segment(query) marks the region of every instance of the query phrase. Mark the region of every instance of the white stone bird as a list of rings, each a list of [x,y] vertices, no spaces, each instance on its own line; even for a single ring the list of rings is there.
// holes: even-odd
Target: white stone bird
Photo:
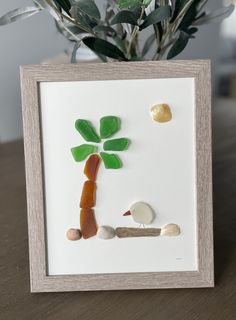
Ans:
[[[132,204],[129,210],[123,214],[123,216],[127,216],[131,215],[133,219],[133,220],[141,225],[146,225],[151,224],[155,217],[155,214],[152,208],[147,204],[143,202],[137,202],[133,204]]]

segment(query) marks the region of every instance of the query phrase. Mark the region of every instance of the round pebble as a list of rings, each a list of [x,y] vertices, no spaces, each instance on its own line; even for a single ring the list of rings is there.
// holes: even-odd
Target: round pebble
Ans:
[[[116,235],[115,231],[112,227],[108,226],[101,226],[98,228],[97,235],[99,239],[101,239],[105,240],[112,239]]]
[[[161,228],[161,235],[164,236],[178,236],[181,232],[180,227],[176,224],[171,223],[166,225]]]
[[[68,230],[66,235],[68,240],[74,241],[79,240],[81,239],[82,235],[81,231],[78,229],[74,229],[72,228]]]

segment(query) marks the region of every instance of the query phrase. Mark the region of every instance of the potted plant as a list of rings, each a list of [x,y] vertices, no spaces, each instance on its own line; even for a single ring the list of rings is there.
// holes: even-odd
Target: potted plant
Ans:
[[[44,10],[51,14],[55,21],[57,28],[69,41],[73,42],[74,47],[71,57],[71,62],[76,62],[76,54],[78,49],[82,46],[86,46],[96,54],[98,58],[105,62],[112,60],[123,61],[153,60],[170,59],[175,57],[184,50],[190,40],[195,38],[198,31],[199,26],[226,18],[231,14],[234,9],[234,5],[232,3],[213,12],[208,12],[206,8],[208,0],[105,0],[103,8],[99,8],[95,0],[33,0],[33,6],[12,10],[0,18],[0,25],[5,25],[9,23],[29,17]],[[140,38],[146,38],[143,46],[141,46]],[[148,28],[148,32],[143,32]]]

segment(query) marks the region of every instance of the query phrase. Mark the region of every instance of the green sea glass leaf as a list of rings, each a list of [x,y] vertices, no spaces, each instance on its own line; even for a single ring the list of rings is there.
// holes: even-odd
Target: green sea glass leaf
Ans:
[[[82,119],[77,119],[75,123],[75,127],[79,132],[84,139],[89,142],[92,142],[99,143],[101,140],[98,134],[97,134],[95,129],[92,125],[90,121]]]
[[[119,118],[115,116],[105,116],[100,119],[100,134],[101,138],[105,139],[110,137],[120,130],[120,125],[120,118]]]
[[[122,163],[118,155],[114,154],[110,154],[103,152],[101,152],[100,155],[104,163],[105,167],[105,168],[110,169],[118,169],[122,167]]]
[[[106,141],[103,146],[104,150],[117,151],[123,151],[128,149],[130,142],[130,140],[126,138],[117,138],[119,139],[114,139]]]
[[[71,148],[71,152],[73,156],[75,161],[78,162],[85,160],[87,157],[89,155],[93,153],[97,152],[97,147],[92,145],[86,144],[82,144],[82,145],[75,147]]]

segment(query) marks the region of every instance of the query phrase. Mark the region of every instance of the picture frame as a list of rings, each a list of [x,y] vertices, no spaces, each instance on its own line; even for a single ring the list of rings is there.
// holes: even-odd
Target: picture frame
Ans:
[[[21,67],[21,81],[24,139],[27,199],[31,292],[110,290],[214,287],[213,246],[212,187],[211,142],[211,87],[210,60],[187,60],[175,61],[116,63],[89,63],[69,65],[27,65]],[[60,124],[69,122],[71,126],[71,113],[70,104],[74,104],[73,111],[78,104],[78,118],[81,114],[93,117],[100,115],[108,115],[109,106],[118,112],[124,121],[132,124],[134,129],[140,127],[136,134],[141,138],[146,135],[142,122],[143,114],[138,114],[140,100],[146,106],[145,120],[150,116],[150,101],[155,103],[172,101],[173,117],[176,125],[167,130],[169,124],[154,124],[150,118],[150,126],[159,132],[162,139],[168,138],[177,148],[174,152],[160,141],[161,150],[165,164],[165,151],[180,169],[164,167],[157,173],[152,169],[153,177],[143,175],[143,179],[153,192],[153,199],[158,198],[155,189],[162,171],[166,171],[169,185],[162,179],[158,190],[164,190],[160,202],[166,197],[167,201],[163,201],[163,212],[168,202],[178,207],[176,200],[168,197],[168,190],[173,184],[173,196],[180,200],[183,210],[176,209],[176,216],[184,227],[179,239],[185,248],[186,262],[182,262],[177,255],[171,264],[167,255],[175,250],[169,250],[167,254],[162,254],[163,264],[159,265],[160,256],[154,256],[162,244],[164,253],[167,242],[171,249],[178,246],[175,241],[178,237],[171,237],[159,244],[157,240],[124,240],[81,240],[77,242],[67,241],[65,234],[69,223],[69,215],[79,223],[79,217],[74,218],[74,212],[66,214],[52,213],[58,205],[62,212],[67,205],[63,199],[63,194],[74,194],[73,203],[79,207],[75,199],[76,191],[65,189],[56,194],[56,185],[63,186],[67,182],[58,180],[58,172],[63,171],[65,177],[70,176],[70,184],[76,184],[82,177],[74,178],[72,172],[83,171],[73,160],[68,147],[73,147],[74,139],[70,138],[71,144],[63,141],[77,133],[73,129],[67,134],[69,126]],[[106,190],[116,190],[107,196],[99,194],[99,207],[107,206],[103,199],[110,205],[109,198],[120,208],[118,201],[123,193],[129,194],[128,190],[132,189],[127,180],[124,185],[115,187],[116,183]],[[154,135],[149,146],[148,137],[145,148],[154,157],[159,148]],[[139,163],[134,174],[150,169],[148,163]],[[68,172],[70,164],[66,167],[60,157],[60,151],[71,161],[72,171]],[[67,261],[76,256],[77,261],[64,265],[63,255],[70,251],[74,253],[65,259]],[[137,264],[133,265],[129,255],[122,243],[129,247]],[[125,178],[129,175],[132,165],[126,161]],[[59,233],[63,245],[57,245],[57,236],[54,231]],[[145,97],[159,95],[158,101],[149,100]],[[131,146],[138,146],[139,140],[133,137]],[[127,152],[133,157],[135,147]],[[186,149],[186,158],[178,158],[179,153],[184,155]],[[57,153],[63,143],[67,146]],[[184,218],[191,220],[185,226]],[[58,170],[52,179],[54,169]],[[179,107],[175,109],[175,100]],[[55,157],[50,166],[51,157]],[[135,243],[140,248],[135,250]],[[163,217],[159,211],[160,221]],[[76,269],[83,271],[77,274]],[[110,260],[110,265],[104,265]],[[132,112],[127,111],[130,106]],[[125,202],[124,209],[128,209]],[[109,177],[103,178],[112,181]],[[189,243],[188,236],[192,239]],[[68,225],[63,222],[68,221]]]

